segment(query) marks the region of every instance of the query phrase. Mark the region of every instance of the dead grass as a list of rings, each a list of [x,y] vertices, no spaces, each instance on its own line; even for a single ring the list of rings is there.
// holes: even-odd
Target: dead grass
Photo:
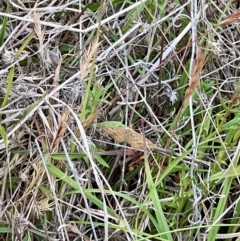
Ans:
[[[179,1],[135,1],[93,1],[54,1],[5,1],[0,4],[0,16],[2,24],[0,31],[1,66],[0,99],[0,240],[85,240],[139,240],[239,240],[239,173],[240,137],[239,122],[239,46],[238,1]]]

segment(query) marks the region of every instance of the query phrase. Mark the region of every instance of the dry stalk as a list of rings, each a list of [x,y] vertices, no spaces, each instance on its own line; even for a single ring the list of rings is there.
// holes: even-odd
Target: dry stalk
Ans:
[[[191,77],[189,86],[186,91],[185,94],[182,106],[180,110],[180,113],[182,109],[188,101],[190,97],[193,93],[195,89],[198,85],[200,81],[200,76],[203,66],[204,61],[204,57],[201,49],[199,47],[197,55],[196,64],[194,69],[192,79]]]
[[[188,102],[190,97],[193,93],[195,89],[198,85],[200,81],[200,76],[203,66],[204,60],[204,56],[202,52],[202,50],[199,46],[197,54],[196,63],[193,73],[193,76],[191,77],[189,86],[185,93],[185,98],[184,96],[183,102],[181,106],[176,119],[176,123],[173,129],[171,137],[169,138],[165,148],[166,149],[168,150],[170,146],[171,142],[175,135],[176,127],[177,129],[177,124],[181,115],[182,111],[184,107],[187,103]],[[163,163],[164,163],[166,156],[166,154],[163,159]]]

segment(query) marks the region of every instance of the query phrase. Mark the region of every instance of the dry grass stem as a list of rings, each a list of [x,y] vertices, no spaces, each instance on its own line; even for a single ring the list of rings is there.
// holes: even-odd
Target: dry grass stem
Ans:
[[[220,239],[236,239],[239,229],[239,216],[240,212],[238,191],[240,179],[239,81],[239,1],[166,1],[131,1],[89,1],[85,0],[43,1],[0,1],[0,210],[0,241],[85,240],[133,241],[138,240],[182,240],[189,241],[201,239],[208,241]]]
[[[189,87],[187,89],[185,93],[184,99],[183,102],[183,106],[187,103],[190,97],[193,93],[196,87],[199,85],[200,81],[200,75],[203,67],[204,61],[204,56],[202,52],[201,48],[198,48],[198,51],[196,59],[196,63],[193,71],[193,75],[190,79]]]

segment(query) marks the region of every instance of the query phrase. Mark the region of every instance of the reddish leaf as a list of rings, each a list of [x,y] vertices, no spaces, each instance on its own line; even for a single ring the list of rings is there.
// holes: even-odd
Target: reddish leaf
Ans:
[[[240,10],[236,12],[231,15],[219,23],[220,26],[223,26],[237,22],[240,20]]]

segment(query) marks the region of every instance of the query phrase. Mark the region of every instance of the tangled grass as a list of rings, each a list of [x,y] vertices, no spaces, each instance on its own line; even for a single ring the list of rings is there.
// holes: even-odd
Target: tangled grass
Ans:
[[[238,1],[204,1],[153,0],[130,1],[121,0],[89,1],[9,1],[0,2],[1,27],[0,32],[1,65],[0,99],[0,240],[35,240],[85,240],[129,240],[170,240],[239,240],[239,173],[240,137],[239,122],[239,52]]]

